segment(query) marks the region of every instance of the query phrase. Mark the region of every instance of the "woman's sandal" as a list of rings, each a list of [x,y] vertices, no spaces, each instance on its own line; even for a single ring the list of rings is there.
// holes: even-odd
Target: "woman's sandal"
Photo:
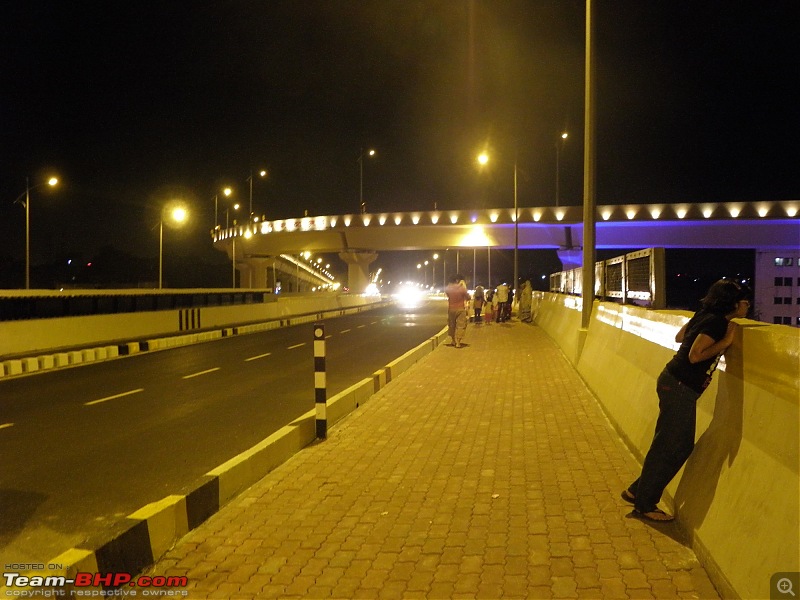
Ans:
[[[669,522],[674,520],[674,516],[668,514],[658,508],[656,508],[651,511],[645,512],[641,512],[636,509],[633,510],[633,514],[639,518],[649,521],[662,523]]]
[[[621,494],[621,498],[626,502],[633,504],[635,503],[635,496],[626,489],[624,490],[623,490]]]

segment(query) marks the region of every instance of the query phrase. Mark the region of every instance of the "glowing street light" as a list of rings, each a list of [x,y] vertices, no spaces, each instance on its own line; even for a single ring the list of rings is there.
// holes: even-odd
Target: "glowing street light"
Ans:
[[[363,197],[363,168],[364,150],[362,147],[360,153],[358,160],[359,164],[360,176],[360,210],[361,214],[366,214],[366,206]],[[374,149],[370,149],[366,152],[369,157],[374,156],[376,152]]]
[[[16,198],[15,203],[20,203],[25,207],[26,215],[26,229],[25,288],[26,290],[30,289],[30,191],[39,187],[46,185],[54,188],[58,183],[57,177],[51,177],[45,182],[31,186],[28,177],[26,177],[26,191]]]
[[[171,203],[164,207],[162,212],[159,224],[159,280],[158,289],[162,289],[163,279],[163,232],[165,216],[167,217],[168,224],[174,227],[180,226],[188,220],[188,212],[182,204],[178,203]]]

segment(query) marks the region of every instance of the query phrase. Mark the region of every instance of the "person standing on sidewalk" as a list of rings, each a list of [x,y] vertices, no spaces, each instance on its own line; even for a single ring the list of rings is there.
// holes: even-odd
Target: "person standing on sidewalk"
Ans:
[[[701,308],[676,334],[675,341],[681,344],[676,354],[667,364],[657,379],[657,391],[660,409],[651,446],[646,455],[640,476],[622,494],[622,499],[634,505],[634,515],[648,521],[667,522],[675,518],[657,507],[665,488],[688,459],[694,448],[696,420],[696,401],[710,383],[720,357],[733,342],[737,326],[731,319],[745,317],[750,306],[749,291],[733,281],[722,279],[712,285],[703,299]]]
[[[458,274],[451,278],[450,283],[446,286],[445,291],[448,298],[448,335],[451,337],[456,348],[460,348],[466,329],[467,323],[466,304],[470,299],[463,276]]]
[[[473,296],[474,318],[475,323],[481,323],[482,321],[481,313],[485,302],[484,290],[483,286],[479,285],[475,288]]]
[[[507,306],[509,301],[509,288],[506,283],[502,283],[496,288],[495,300],[497,308],[496,315],[496,321],[499,323],[506,321]]]
[[[530,281],[526,280],[522,285],[519,302],[519,318],[521,322],[532,322],[532,287]]]
[[[483,320],[486,324],[490,324],[492,321],[494,313],[494,290],[490,289],[485,290],[485,302],[483,308]]]

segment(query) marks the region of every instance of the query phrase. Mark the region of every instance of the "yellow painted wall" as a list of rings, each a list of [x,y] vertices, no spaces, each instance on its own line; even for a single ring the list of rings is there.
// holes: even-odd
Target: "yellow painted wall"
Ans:
[[[170,310],[47,319],[37,319],[0,322],[0,357],[35,353],[68,347],[75,347],[180,334],[179,310]],[[380,298],[355,295],[339,295],[327,294],[319,295],[278,297],[277,302],[199,308],[201,329],[230,327],[244,323],[285,318],[297,315],[361,306],[380,300]]]
[[[691,537],[695,550],[722,593],[747,598],[770,597],[770,576],[779,571],[800,571],[800,485],[798,445],[800,441],[800,329],[740,320],[741,332],[726,355],[724,367],[698,401],[697,439],[694,454],[666,491],[665,504],[677,513],[680,525]],[[654,381],[677,347],[673,336],[691,314],[681,311],[655,311],[603,302],[595,304],[586,340],[578,357],[575,353],[579,333],[563,325],[575,319],[563,296],[544,293],[537,303],[536,321],[564,350],[636,456],[641,459],[651,441],[659,408]]]

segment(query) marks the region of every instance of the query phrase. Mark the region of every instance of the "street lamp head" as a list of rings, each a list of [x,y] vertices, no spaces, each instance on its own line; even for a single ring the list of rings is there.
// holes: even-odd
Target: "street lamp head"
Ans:
[[[484,165],[488,164],[489,160],[489,157],[487,153],[484,152],[479,155],[478,154],[477,160],[479,164]]]
[[[232,189],[229,187],[227,187],[223,189],[223,194],[227,197],[231,196],[232,192]]]
[[[48,183],[49,186],[53,187],[57,185],[59,181],[58,178],[54,177],[50,177],[47,183]]]
[[[567,139],[568,137],[568,133],[566,132],[561,133],[561,139]]]
[[[171,211],[171,216],[174,221],[178,223],[182,223],[187,219],[188,215],[187,210],[182,207],[176,207]]]
[[[237,203],[236,202],[233,206],[234,211],[235,210],[238,210],[240,207],[241,206]]]
[[[263,178],[267,176],[267,171],[262,169],[259,173],[259,176]]]
[[[370,149],[368,152],[369,157],[370,156],[374,156],[376,152],[374,149]]]

